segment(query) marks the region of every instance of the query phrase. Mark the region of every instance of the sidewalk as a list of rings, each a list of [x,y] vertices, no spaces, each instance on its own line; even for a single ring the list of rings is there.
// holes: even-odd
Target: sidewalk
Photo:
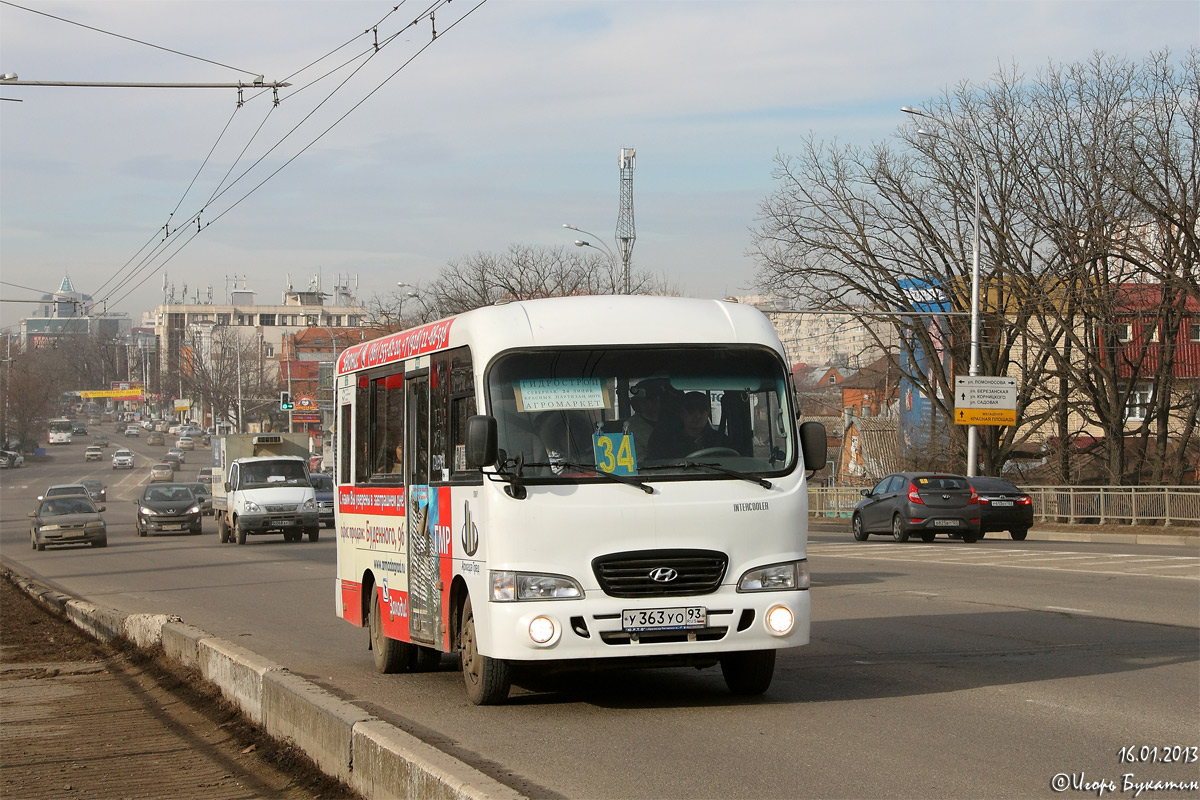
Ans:
[[[18,577],[7,572],[0,579],[0,722],[3,732],[0,754],[0,797],[33,800],[44,798],[173,798],[189,799],[282,798],[286,800],[358,797],[351,790],[319,773],[306,759],[245,723],[235,709],[197,688],[194,676],[134,652],[121,651],[95,641],[61,616],[51,613],[10,581]]]

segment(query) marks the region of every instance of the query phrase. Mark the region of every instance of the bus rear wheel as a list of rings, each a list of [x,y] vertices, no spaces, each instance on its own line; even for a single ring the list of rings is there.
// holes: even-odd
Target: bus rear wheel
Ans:
[[[506,662],[483,655],[479,652],[471,601],[468,595],[463,609],[460,642],[462,669],[468,700],[475,705],[497,705],[505,702],[511,689],[511,676],[509,666]]]
[[[382,621],[382,598],[378,596],[371,602],[369,616],[369,627],[370,645],[376,670],[384,674],[392,674],[407,671],[413,657],[408,644],[387,637],[383,630]]]

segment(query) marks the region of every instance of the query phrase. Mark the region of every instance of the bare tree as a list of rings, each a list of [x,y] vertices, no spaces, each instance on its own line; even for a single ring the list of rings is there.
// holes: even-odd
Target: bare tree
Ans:
[[[1161,285],[1161,325],[1177,332],[1196,295],[1198,55],[1192,50],[1176,70],[1165,53],[1135,64],[1098,55],[1086,64],[1046,68],[1030,81],[1011,69],[981,88],[962,84],[924,107],[931,120],[927,136],[906,125],[897,131],[898,152],[884,143],[861,149],[806,140],[798,156],[777,156],[777,190],[763,203],[754,239],[761,288],[817,306],[851,312],[865,308],[890,311],[906,358],[936,348],[937,326],[916,324],[913,286],[942,295],[953,310],[968,311],[975,181],[981,185],[980,255],[982,324],[981,369],[984,375],[1021,374],[1017,426],[984,428],[981,450],[984,472],[996,473],[1014,454],[1035,447],[1045,425],[1054,428],[1062,445],[1086,427],[1100,427],[1109,481],[1120,482],[1146,465],[1125,463],[1126,410],[1139,384],[1153,377],[1157,389],[1141,431],[1165,449],[1168,430],[1187,447],[1195,427],[1194,381],[1181,392],[1174,362],[1180,350],[1164,339],[1145,359],[1118,365],[1114,354],[1129,350],[1111,339],[1130,294],[1120,286],[1133,280]],[[951,373],[936,369],[922,375],[910,368],[905,373],[949,423],[953,415]],[[951,371],[966,373],[970,336],[965,317],[948,317]],[[1062,447],[1061,472],[1069,475],[1068,448]],[[955,445],[961,453],[964,436],[951,424]]]
[[[599,254],[560,247],[549,248],[526,245],[511,245],[504,254],[481,252],[449,263],[432,282],[423,288],[419,296],[428,312],[436,316],[445,316],[492,304],[500,300],[519,300],[572,295],[604,295],[620,293],[620,266],[613,261]],[[666,282],[645,272],[633,271],[630,276],[630,291],[636,294],[668,294]]]
[[[68,385],[61,377],[63,364],[68,360],[65,353],[54,347],[46,349],[34,349],[14,354],[12,364],[5,367],[6,379],[5,383],[7,407],[6,413],[7,435],[20,440],[20,450],[32,448],[45,435],[45,421],[57,414],[61,395]]]

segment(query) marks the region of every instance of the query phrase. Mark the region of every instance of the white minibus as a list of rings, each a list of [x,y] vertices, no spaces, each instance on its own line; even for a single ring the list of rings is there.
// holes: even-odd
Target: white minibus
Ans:
[[[608,665],[719,665],[728,688],[739,694],[762,694],[771,684],[777,650],[807,644],[810,630],[806,472],[825,466],[825,430],[816,422],[799,423],[784,352],[770,322],[752,306],[720,301],[638,296],[584,296],[501,303],[356,345],[339,354],[336,383],[336,613],[350,623],[367,629],[376,669],[386,673],[431,669],[444,653],[459,653],[468,698],[475,704],[503,703],[522,670],[592,669]]]

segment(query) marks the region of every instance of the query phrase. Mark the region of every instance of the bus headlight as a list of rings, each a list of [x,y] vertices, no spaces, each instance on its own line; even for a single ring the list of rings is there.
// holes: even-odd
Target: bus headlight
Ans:
[[[805,560],[771,565],[750,570],[744,573],[738,581],[737,592],[750,592],[792,590],[805,590],[809,588],[810,581]]]
[[[525,573],[510,571],[491,571],[491,599],[495,602],[504,602],[534,600],[577,599],[582,597],[582,590],[578,583],[569,577],[551,574]]]
[[[769,609],[765,617],[767,626],[770,631],[775,634],[782,635],[790,632],[794,624],[794,613],[788,608],[780,604]]]
[[[531,620],[528,627],[530,638],[536,643],[542,645],[548,644],[557,639],[558,633],[558,627],[554,620],[544,615],[539,615]]]

